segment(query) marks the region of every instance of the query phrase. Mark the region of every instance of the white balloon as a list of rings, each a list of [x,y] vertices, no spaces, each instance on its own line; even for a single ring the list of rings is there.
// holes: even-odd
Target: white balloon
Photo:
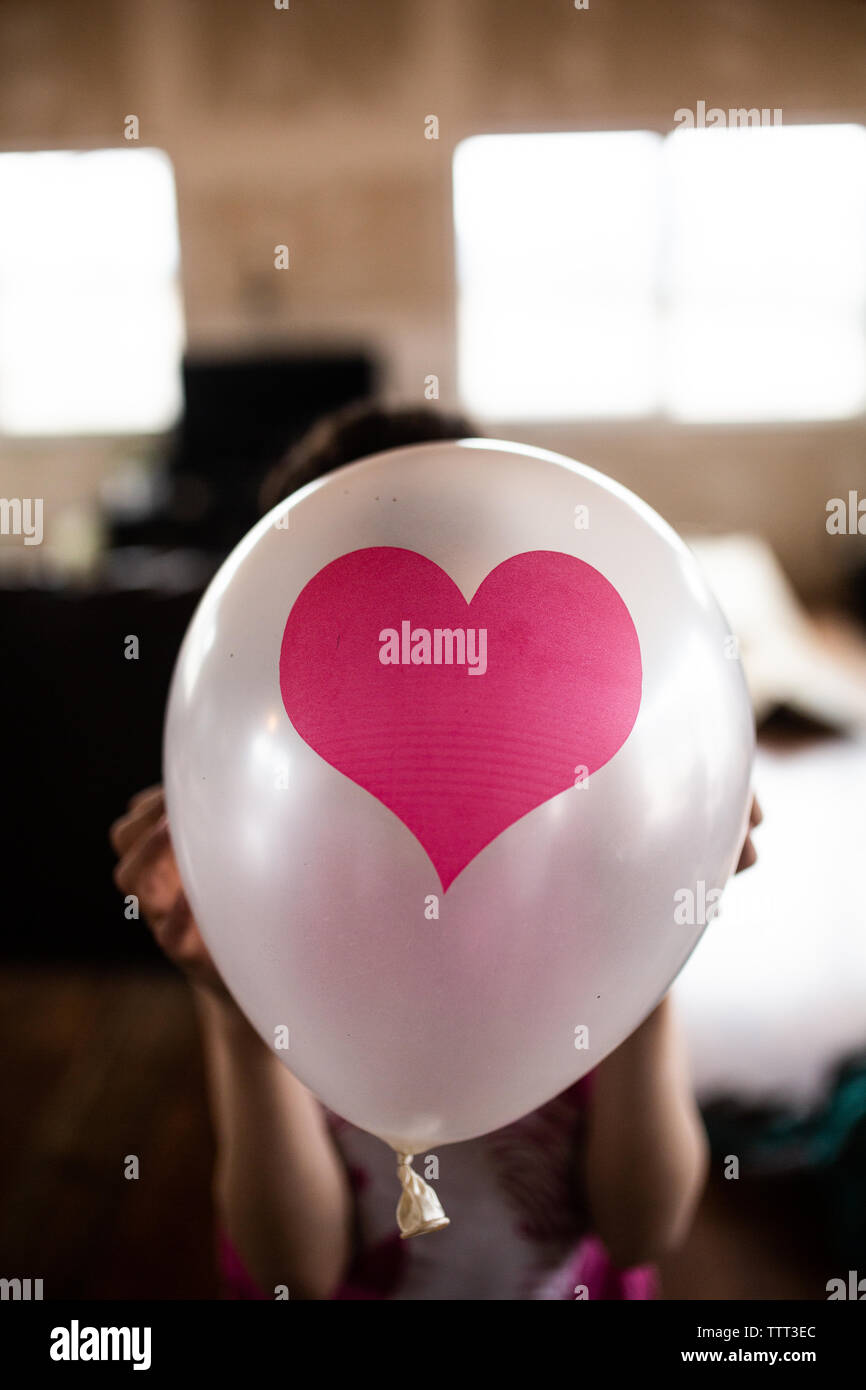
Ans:
[[[543,1104],[601,1061],[657,1004],[695,946],[735,865],[748,823],[754,726],[735,643],[691,553],[666,523],[634,495],[593,470],[551,453],[498,441],[466,440],[389,451],[330,474],[281,503],[242,540],[210,584],[185,637],[173,679],[164,738],[167,809],[183,883],[210,951],[238,1003],[270,1045],[280,1027],[289,1029],[289,1050],[277,1054],[333,1110],[403,1151],[418,1152],[495,1130]],[[332,561],[372,547],[399,547],[436,562],[469,600],[494,568],[526,552],[554,552],[594,566],[625,603],[639,641],[642,688],[637,718],[618,751],[584,781],[556,793],[500,831],[444,888],[430,855],[397,813],[310,747],[290,720],[281,692],[279,661],[287,620],[302,592]],[[521,793],[522,767],[493,727],[474,774],[477,788]],[[413,616],[395,591],[392,627]],[[569,643],[585,617],[574,610],[563,630]],[[341,667],[340,684],[322,687],[338,704],[347,678]],[[348,632],[354,617],[350,594],[341,621]],[[461,730],[442,726],[443,748]],[[370,656],[379,662],[378,632]]]

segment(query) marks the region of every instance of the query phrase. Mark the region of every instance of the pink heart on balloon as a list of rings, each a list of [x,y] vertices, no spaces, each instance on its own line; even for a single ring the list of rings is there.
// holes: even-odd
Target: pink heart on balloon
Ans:
[[[558,551],[535,551],[514,555],[490,571],[469,603],[449,576],[431,560],[406,548],[372,547],[348,553],[328,564],[307,583],[292,607],[284,631],[279,668],[282,696],[289,719],[302,738],[325,760],[391,809],[424,846],[445,889],[482,849],[521,817],[604,766],[628,738],[640,706],[642,671],[638,637],[626,605],[609,581],[588,563]]]

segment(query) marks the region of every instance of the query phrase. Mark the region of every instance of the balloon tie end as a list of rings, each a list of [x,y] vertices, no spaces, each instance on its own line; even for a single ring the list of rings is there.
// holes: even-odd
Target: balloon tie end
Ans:
[[[397,1174],[403,1188],[397,1208],[397,1222],[403,1239],[441,1229],[450,1224],[436,1193],[412,1168],[413,1153],[397,1152]]]

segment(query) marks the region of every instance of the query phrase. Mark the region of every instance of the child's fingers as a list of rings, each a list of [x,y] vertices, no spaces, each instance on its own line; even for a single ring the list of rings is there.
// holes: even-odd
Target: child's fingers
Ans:
[[[119,890],[123,892],[136,891],[144,874],[152,872],[160,859],[173,858],[167,820],[163,816],[156,824],[137,839],[134,845],[121,859],[114,871],[114,881]]]
[[[744,842],[735,872],[739,873],[754,865],[758,859],[757,851],[751,837],[751,831],[761,824],[763,818],[763,814],[757,798],[753,796],[750,808],[749,831]]]
[[[131,800],[128,812],[111,827],[110,840],[119,856],[113,880],[122,894],[135,893],[155,940],[167,957],[193,978],[201,978],[212,989],[225,991],[201,939],[181,883],[174,856],[161,786],[139,794]]]
[[[109,833],[109,839],[116,853],[121,856],[127,852],[139,838],[164,815],[164,804],[161,797],[141,802],[135,810],[128,812],[112,824]]]
[[[153,924],[154,938],[167,957],[193,980],[225,999],[231,999],[203,941],[184,892],[180,888],[168,913]]]
[[[741,851],[740,857],[735,872],[739,873],[747,869],[756,863],[758,855],[750,836],[747,836]]]
[[[168,957],[180,965],[189,964],[184,958],[183,948],[184,940],[189,937],[189,930],[192,920],[191,910],[182,888],[178,892],[168,914],[154,927],[154,934],[158,943]]]
[[[138,792],[129,800],[128,805],[129,810],[134,810],[146,802],[157,800],[164,803],[164,790],[162,784],[156,784]]]

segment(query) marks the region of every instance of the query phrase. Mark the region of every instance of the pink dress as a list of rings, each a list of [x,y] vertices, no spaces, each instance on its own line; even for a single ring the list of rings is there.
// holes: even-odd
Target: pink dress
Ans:
[[[452,1223],[443,1230],[403,1240],[396,1229],[395,1211],[399,1193],[395,1159],[379,1140],[328,1112],[332,1133],[346,1163],[356,1200],[360,1241],[344,1283],[332,1294],[336,1300],[570,1300],[579,1299],[647,1300],[657,1296],[656,1276],[652,1266],[620,1271],[613,1266],[600,1240],[590,1233],[579,1178],[586,1104],[592,1081],[591,1073],[541,1108],[513,1124],[478,1139],[443,1147],[437,1155],[440,1176],[433,1184]],[[220,1260],[227,1298],[264,1299],[270,1296],[256,1286],[226,1238],[220,1237]],[[428,1156],[418,1154],[413,1165],[422,1178],[428,1176]]]

